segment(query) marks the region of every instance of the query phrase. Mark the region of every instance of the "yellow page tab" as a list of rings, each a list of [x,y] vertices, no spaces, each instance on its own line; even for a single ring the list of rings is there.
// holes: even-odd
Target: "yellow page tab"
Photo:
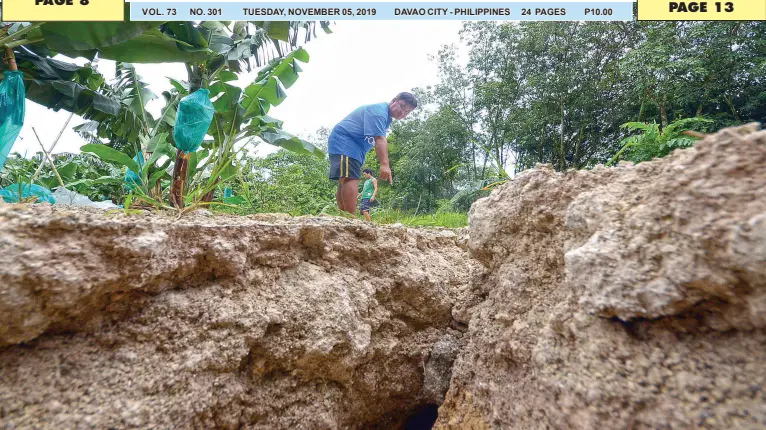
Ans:
[[[650,0],[638,0],[638,7],[637,20],[644,20],[751,20],[766,20],[766,0],[718,0],[712,1]]]
[[[2,19],[9,22],[20,21],[28,22],[43,21],[49,22],[54,21],[124,21],[124,0],[2,0]]]

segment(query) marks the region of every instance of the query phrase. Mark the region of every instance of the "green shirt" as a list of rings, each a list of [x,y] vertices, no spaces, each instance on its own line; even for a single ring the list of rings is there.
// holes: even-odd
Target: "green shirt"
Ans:
[[[373,179],[370,179],[366,180],[363,187],[362,196],[363,199],[368,199],[372,197],[374,192],[374,190]]]

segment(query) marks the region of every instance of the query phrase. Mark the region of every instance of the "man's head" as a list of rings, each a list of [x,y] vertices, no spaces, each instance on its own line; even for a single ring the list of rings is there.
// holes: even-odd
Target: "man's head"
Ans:
[[[399,94],[390,102],[389,107],[392,117],[398,120],[405,118],[408,114],[418,106],[418,103],[415,97],[411,93],[403,92]]]
[[[363,170],[363,173],[364,177],[368,179],[372,177],[372,170],[368,168],[367,168]]]

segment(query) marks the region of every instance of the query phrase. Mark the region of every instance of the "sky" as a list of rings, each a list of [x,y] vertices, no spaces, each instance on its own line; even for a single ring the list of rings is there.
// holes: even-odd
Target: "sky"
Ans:
[[[323,127],[331,128],[357,107],[366,104],[388,101],[400,92],[438,83],[438,65],[428,56],[436,55],[443,44],[459,44],[459,30],[463,27],[460,21],[336,21],[332,27],[332,35],[318,29],[317,36],[304,46],[310,55],[310,62],[301,65],[303,71],[295,84],[286,91],[287,99],[269,112],[270,116],[283,120],[285,130],[305,138]],[[25,124],[12,150],[28,157],[39,151],[40,147],[32,128],[36,131],[44,145],[49,148],[70,116],[68,111],[55,112],[27,100]],[[157,118],[164,103],[160,94],[171,87],[167,77],[186,80],[186,70],[182,64],[138,64],[137,71],[159,97],[148,105],[148,110]],[[77,152],[85,143],[71,128],[84,121],[75,115],[52,153]],[[98,62],[98,70],[108,78],[114,75],[114,62],[103,60]],[[241,75],[237,85],[244,86],[250,83],[257,73]],[[254,151],[260,155],[275,151],[270,145],[263,144]]]

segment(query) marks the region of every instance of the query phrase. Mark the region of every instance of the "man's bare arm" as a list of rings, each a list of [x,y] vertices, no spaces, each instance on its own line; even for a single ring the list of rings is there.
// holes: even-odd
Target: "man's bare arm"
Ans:
[[[379,175],[380,179],[384,181],[388,181],[393,185],[392,174],[389,163],[388,150],[388,146],[387,139],[382,136],[375,136],[375,150],[380,163],[380,171]]]
[[[372,196],[371,197],[370,201],[373,202],[375,201],[375,197],[377,193],[378,189],[378,186],[377,179],[373,178],[372,181],[373,181],[374,191]]]

